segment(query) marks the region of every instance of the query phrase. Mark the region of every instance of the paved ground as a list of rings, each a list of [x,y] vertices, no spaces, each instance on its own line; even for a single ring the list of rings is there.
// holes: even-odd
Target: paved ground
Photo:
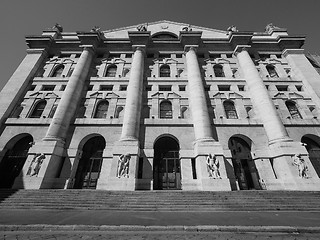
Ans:
[[[15,239],[28,239],[37,240],[44,239],[49,240],[54,239],[65,240],[88,239],[100,240],[105,239],[128,239],[139,240],[144,239],[153,240],[151,239],[158,240],[172,239],[185,240],[191,240],[195,239],[199,240],[203,239],[218,240],[268,240],[295,240],[293,239],[302,240],[319,240],[320,235],[304,234],[296,234],[274,233],[240,233],[202,232],[179,232],[175,231],[171,232],[164,232],[160,231],[154,232],[134,232],[129,232],[52,232],[54,233],[46,232],[14,232],[4,233],[0,234],[0,239],[12,240]]]
[[[17,210],[0,210],[0,239],[120,239],[214,239],[263,239],[320,239],[320,212],[286,212],[282,211],[272,212],[146,212],[140,211],[136,212],[114,211],[68,210],[63,211],[51,210]]]

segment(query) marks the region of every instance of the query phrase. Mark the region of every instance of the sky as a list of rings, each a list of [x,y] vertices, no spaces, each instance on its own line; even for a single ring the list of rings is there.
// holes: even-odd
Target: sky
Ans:
[[[105,30],[162,20],[173,21],[222,30],[226,30],[229,26],[234,25],[241,31],[264,31],[265,26],[270,22],[279,27],[287,28],[290,35],[305,35],[307,39],[303,49],[309,52],[320,54],[320,0],[314,0],[211,0],[92,0],[1,0],[0,11],[0,89],[4,86],[26,54],[25,35],[41,35],[43,30],[57,23],[63,26],[65,32],[90,31],[93,26],[99,26],[101,30]]]

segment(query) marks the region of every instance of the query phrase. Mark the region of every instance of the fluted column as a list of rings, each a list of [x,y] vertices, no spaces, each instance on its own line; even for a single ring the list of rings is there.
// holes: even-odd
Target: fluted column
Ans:
[[[195,47],[191,46],[186,48],[186,58],[188,78],[189,100],[192,116],[196,141],[207,140],[213,140],[213,138],[211,126],[205,94],[205,92],[197,58]]]
[[[69,79],[68,83],[56,110],[51,123],[44,139],[44,141],[56,140],[60,140],[64,141],[72,118],[74,117],[77,105],[80,99],[85,80],[88,74],[93,56],[93,51],[91,46],[86,46],[83,51],[71,76]]]
[[[142,95],[143,83],[144,61],[144,46],[137,46],[134,53],[132,63],[130,74],[129,82],[127,90],[127,94],[124,115],[122,131],[121,137],[120,141],[131,140],[138,140],[139,135],[140,119],[141,115]]]
[[[289,141],[290,139],[286,130],[279,116],[278,115],[272,100],[263,82],[263,80],[260,76],[245,46],[238,46],[235,52],[239,62],[240,67],[243,73],[248,86],[249,91],[251,96],[252,103],[255,109],[257,109],[265,130],[270,144],[275,143],[273,142]]]

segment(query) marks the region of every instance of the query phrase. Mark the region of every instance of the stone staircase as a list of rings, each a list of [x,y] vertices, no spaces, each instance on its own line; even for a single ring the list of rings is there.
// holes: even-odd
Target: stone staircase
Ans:
[[[92,190],[60,190],[52,189],[30,190],[16,190],[2,189],[0,192],[0,209],[41,209],[64,210],[105,210],[128,211],[178,211],[199,212],[203,211],[207,212],[224,211],[320,211],[320,192],[290,191],[245,191],[223,192],[161,191],[137,191],[133,192]]]

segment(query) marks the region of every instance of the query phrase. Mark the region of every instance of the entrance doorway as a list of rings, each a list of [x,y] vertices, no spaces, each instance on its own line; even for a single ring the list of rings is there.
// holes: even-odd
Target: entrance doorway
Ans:
[[[231,137],[228,144],[232,154],[232,161],[236,178],[237,178],[240,190],[260,189],[258,173],[256,169],[255,164],[251,156],[251,149],[248,143],[243,139],[239,137]]]
[[[308,136],[303,136],[301,140],[302,143],[306,144],[306,148],[309,154],[309,158],[318,176],[320,177],[320,145],[317,143],[320,139],[319,137],[312,135],[306,135]],[[318,141],[316,141],[317,139]]]
[[[103,157],[103,151],[106,145],[104,138],[100,136],[96,136],[98,137],[94,137],[87,141],[83,148],[82,158],[80,159],[76,174],[74,188],[79,189],[96,189],[97,184],[99,177],[101,169]]]
[[[30,135],[29,135],[24,137],[15,143],[15,144],[12,148],[8,150],[0,163],[0,188],[11,188],[16,178],[20,173],[24,165],[27,158],[29,149],[33,140],[32,136]]]
[[[165,136],[167,137],[162,137],[158,139],[154,145],[154,171],[153,169],[154,177],[154,183],[153,190],[176,190],[181,189],[181,179],[180,164],[179,149],[179,145],[177,141],[171,137]]]

